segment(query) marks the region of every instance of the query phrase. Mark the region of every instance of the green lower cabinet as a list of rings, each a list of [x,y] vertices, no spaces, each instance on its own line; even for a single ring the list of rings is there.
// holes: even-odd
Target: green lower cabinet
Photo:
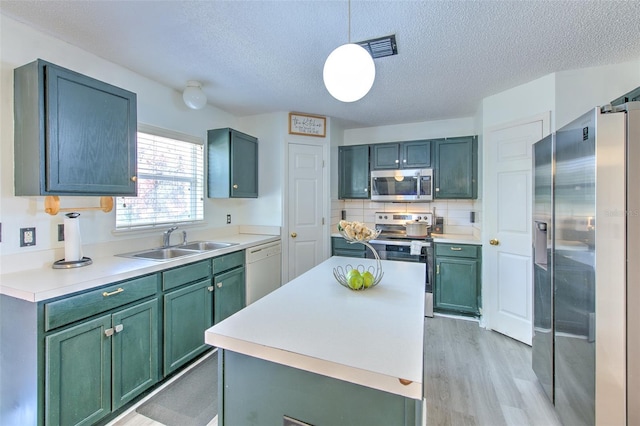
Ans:
[[[158,362],[157,331],[158,305],[157,298],[126,309],[94,319],[49,335],[45,339],[46,386],[45,391],[46,425],[91,425],[158,382]]]
[[[366,252],[367,248],[363,244],[355,243],[352,244],[347,242],[344,238],[340,237],[332,237],[332,255],[335,256],[362,258],[366,258]]]
[[[188,362],[209,348],[204,341],[204,331],[213,325],[213,287],[209,278],[168,293],[164,295],[164,363],[163,370],[165,375],[169,374]]]
[[[475,315],[479,315],[481,289],[480,284],[480,247],[472,245],[459,245],[436,243],[435,268],[436,266],[434,297],[434,310],[441,311]]]
[[[245,306],[245,267],[239,267],[224,273],[215,275],[214,280],[215,285],[214,302],[215,306],[214,313],[214,323],[217,323],[234,314]]]
[[[422,410],[421,401],[412,399],[337,379],[221,349],[218,357],[220,382],[218,385],[221,410],[218,414],[218,425],[282,425],[285,416],[311,425],[320,425],[415,426],[421,424]]]
[[[111,355],[112,339],[105,334],[112,324],[111,314],[101,317],[47,336],[45,340],[45,362],[46,366],[45,395],[46,425],[91,425],[111,412]]]
[[[116,331],[112,339],[113,353],[112,367],[113,371],[112,410],[116,410],[156,383],[159,379],[158,312],[158,300],[155,299],[113,314],[113,326]]]

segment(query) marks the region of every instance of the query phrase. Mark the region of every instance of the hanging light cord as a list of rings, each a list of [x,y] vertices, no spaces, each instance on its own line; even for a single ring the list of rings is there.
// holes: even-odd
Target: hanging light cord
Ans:
[[[348,0],[348,42],[350,45],[351,41],[351,14],[350,16],[351,10],[351,0]]]

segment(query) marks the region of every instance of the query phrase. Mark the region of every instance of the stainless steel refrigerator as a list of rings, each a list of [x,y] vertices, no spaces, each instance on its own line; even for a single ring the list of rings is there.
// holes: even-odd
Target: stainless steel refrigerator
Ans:
[[[534,283],[532,365],[542,387],[554,404],[559,417],[564,425],[617,424],[640,424],[640,101],[613,107],[595,108],[534,145],[533,158],[532,270]]]

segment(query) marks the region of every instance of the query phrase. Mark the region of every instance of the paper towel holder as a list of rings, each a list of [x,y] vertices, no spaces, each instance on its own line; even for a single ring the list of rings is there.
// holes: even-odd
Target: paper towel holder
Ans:
[[[67,269],[81,267],[90,265],[93,263],[91,258],[84,256],[77,260],[70,260],[68,261],[64,258],[54,262],[52,265],[52,269]],[[81,215],[74,211],[65,215],[69,218],[75,219]],[[65,249],[65,254],[67,254],[66,251]]]
[[[81,211],[96,210],[100,210],[106,213],[111,211],[114,205],[112,197],[100,197],[100,206],[92,207],[80,207],[60,208],[60,200],[59,196],[45,196],[45,207],[44,212],[55,216],[58,212],[62,212],[66,211],[71,212]]]

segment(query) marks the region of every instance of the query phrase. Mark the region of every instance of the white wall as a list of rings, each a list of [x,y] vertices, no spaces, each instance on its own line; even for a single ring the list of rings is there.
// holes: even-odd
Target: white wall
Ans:
[[[556,73],[556,90],[555,94],[556,120],[555,130],[559,129],[574,119],[596,106],[600,106],[608,103],[622,95],[640,86],[640,61],[633,61],[620,64],[567,71]]]
[[[396,125],[379,126],[375,127],[345,130],[343,145],[351,145],[366,144],[424,139],[432,139],[444,137],[448,137],[465,136],[477,134],[473,117],[444,120],[429,121]]]
[[[198,111],[188,109],[182,101],[181,93],[60,40],[56,39],[0,14],[0,215],[2,232],[0,272],[9,272],[15,259],[25,256],[36,257],[38,253],[47,253],[48,259],[63,252],[63,243],[57,241],[57,225],[63,221],[62,215],[52,216],[44,213],[44,197],[15,197],[13,171],[13,69],[40,58],[137,93],[138,121],[144,123],[185,133],[199,137],[206,141],[206,131],[213,128],[232,127],[258,137],[260,141],[260,181],[261,197],[256,200],[205,199],[205,225],[189,228],[190,232],[226,226],[226,213],[232,214],[233,224],[251,223],[257,225],[280,225],[282,175],[268,171],[273,167],[281,171],[283,139],[276,128],[286,129],[286,120],[280,116],[240,119],[209,105]],[[115,224],[115,212],[88,211],[81,214],[81,231],[84,245],[107,242],[121,242],[145,236],[161,242],[161,230],[138,234],[112,234]],[[61,207],[98,206],[98,197],[61,197]],[[19,228],[36,226],[37,246],[19,248]]]

